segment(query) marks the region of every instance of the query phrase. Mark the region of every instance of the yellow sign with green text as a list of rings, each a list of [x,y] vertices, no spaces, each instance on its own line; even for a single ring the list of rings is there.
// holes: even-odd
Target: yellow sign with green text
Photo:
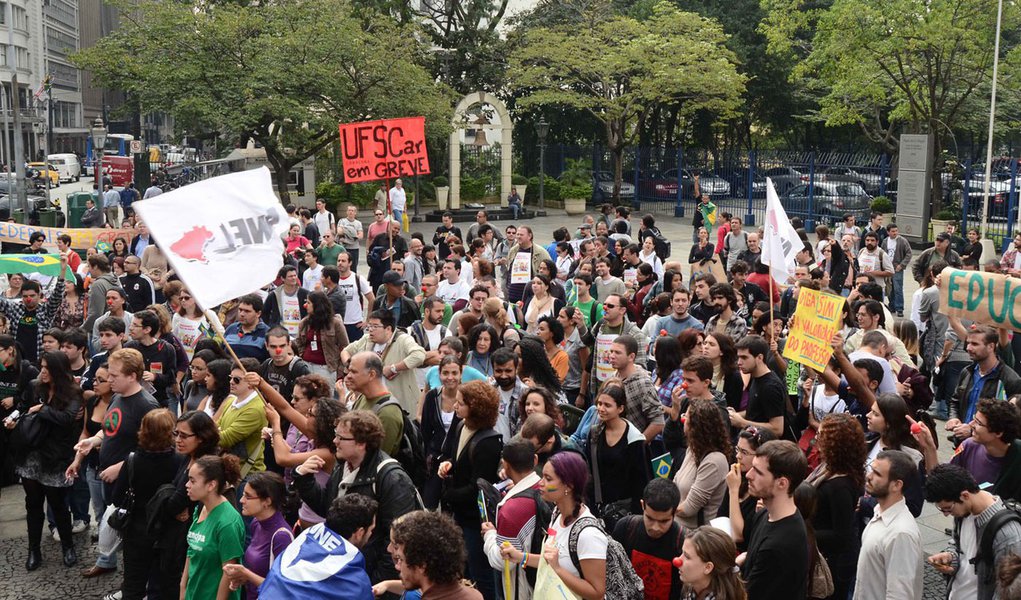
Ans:
[[[790,329],[783,356],[818,371],[823,371],[833,352],[831,339],[841,326],[845,298],[835,295],[802,287],[799,291],[797,308]]]

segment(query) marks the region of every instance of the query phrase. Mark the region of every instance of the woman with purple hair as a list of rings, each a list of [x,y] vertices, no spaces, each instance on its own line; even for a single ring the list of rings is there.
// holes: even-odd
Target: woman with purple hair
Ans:
[[[569,589],[586,600],[601,600],[605,593],[607,544],[609,537],[584,503],[584,498],[589,476],[588,468],[582,456],[574,452],[561,452],[551,456],[543,468],[540,484],[542,498],[555,506],[542,556]],[[504,557],[513,562],[538,569],[540,555],[524,553],[512,547],[503,550]],[[583,527],[578,539],[576,556],[572,556],[568,546],[573,527]]]

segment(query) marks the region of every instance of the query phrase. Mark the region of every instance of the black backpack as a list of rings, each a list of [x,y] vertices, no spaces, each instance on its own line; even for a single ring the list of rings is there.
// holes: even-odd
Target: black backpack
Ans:
[[[993,547],[996,535],[1001,529],[1011,522],[1021,523],[1021,503],[1014,500],[1004,500],[1005,508],[994,514],[984,528],[979,543],[978,554],[968,562],[974,566],[981,562],[989,566],[989,572],[996,574],[995,552]],[[955,540],[959,539],[959,525],[954,532]]]
[[[654,242],[654,249],[655,253],[661,260],[665,261],[670,257],[672,249],[672,245],[670,241],[665,238],[658,230],[654,230],[651,236]]]
[[[391,397],[387,400],[376,404],[373,408],[373,412],[378,415],[384,407],[392,405],[397,407],[401,412],[403,420],[402,433],[398,449],[394,458],[398,461],[410,477],[416,488],[421,488],[427,479],[426,458],[424,440],[419,426],[400,405],[398,401]]]

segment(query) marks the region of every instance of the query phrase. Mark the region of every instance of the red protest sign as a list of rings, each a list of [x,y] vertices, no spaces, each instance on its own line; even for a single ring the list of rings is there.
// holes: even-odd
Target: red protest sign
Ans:
[[[345,183],[352,183],[388,179],[430,173],[426,148],[424,116],[344,124],[339,125]]]

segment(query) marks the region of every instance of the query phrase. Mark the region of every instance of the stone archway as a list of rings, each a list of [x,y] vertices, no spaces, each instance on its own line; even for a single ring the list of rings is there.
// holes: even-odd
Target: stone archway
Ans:
[[[449,139],[450,171],[450,209],[460,209],[461,151],[460,131],[466,127],[468,110],[476,105],[485,104],[492,106],[499,117],[500,124],[487,127],[500,130],[501,175],[501,189],[500,196],[501,206],[506,206],[506,200],[510,193],[512,177],[512,139],[513,123],[504,103],[495,96],[487,92],[475,92],[465,96],[456,107],[452,121],[453,129]]]

